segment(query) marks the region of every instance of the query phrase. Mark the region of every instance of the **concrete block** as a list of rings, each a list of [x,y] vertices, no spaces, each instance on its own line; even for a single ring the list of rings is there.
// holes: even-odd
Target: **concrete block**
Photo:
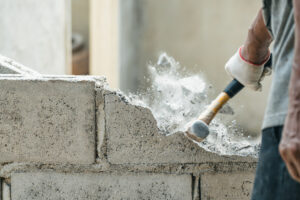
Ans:
[[[40,78],[10,78],[0,77],[0,163],[13,162],[29,162],[54,163],[89,164],[95,162],[95,82],[69,78],[62,79]]]
[[[93,174],[70,174],[48,173],[18,173],[12,175],[12,200],[39,200],[43,199],[52,200],[71,200],[75,199],[94,200],[119,200],[123,199],[130,200],[144,200],[148,199],[155,200],[192,200],[192,181],[190,175],[167,175],[159,174],[155,175],[147,174],[125,175]]]
[[[170,136],[164,136],[160,134],[156,124],[156,122],[150,110],[139,106],[132,105],[126,102],[122,96],[115,94],[107,94],[105,97],[105,106],[104,106],[106,117],[107,151],[107,157],[109,162],[113,164],[162,164],[185,163],[227,162],[255,162],[256,159],[249,157],[227,156],[221,156],[205,151],[196,144],[185,137],[182,133],[174,134]]]
[[[230,174],[206,174],[201,177],[201,199],[204,200],[249,200],[251,195],[252,187],[254,180],[254,173],[232,173]]]

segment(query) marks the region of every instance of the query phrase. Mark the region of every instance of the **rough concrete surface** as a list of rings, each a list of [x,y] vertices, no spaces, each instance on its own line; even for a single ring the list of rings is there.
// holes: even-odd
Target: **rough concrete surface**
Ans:
[[[114,175],[112,174],[70,174],[48,173],[17,173],[12,175],[12,200],[58,200],[56,199],[64,200],[84,199],[93,200],[116,200],[120,199],[133,200],[192,200],[192,180],[191,176],[187,175],[143,174]]]
[[[227,157],[208,152],[199,147],[199,146],[188,139],[181,133],[171,135],[166,137],[160,134],[156,124],[156,122],[150,110],[139,106],[135,106],[127,103],[125,98],[117,94],[107,94],[105,97],[105,104],[104,108],[106,116],[106,120],[107,148],[107,153],[108,161],[113,164],[134,164],[177,163],[194,163],[217,162],[255,162],[256,159],[249,157],[227,156]]]
[[[254,173],[243,173],[235,172],[237,173],[221,174],[206,174],[201,176],[201,200],[249,200],[251,195],[252,187],[254,179]]]
[[[22,161],[26,162],[61,163],[66,163],[89,164],[94,162],[95,158],[95,99],[94,94],[95,82],[91,81],[77,81],[42,79],[26,78],[18,79],[0,78],[0,162],[17,162]]]

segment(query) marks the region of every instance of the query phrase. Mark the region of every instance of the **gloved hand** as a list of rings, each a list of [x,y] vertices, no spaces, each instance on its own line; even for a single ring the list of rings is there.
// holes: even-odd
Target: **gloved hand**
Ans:
[[[226,64],[225,67],[226,72],[233,78],[234,78],[244,85],[244,86],[249,88],[255,91],[260,91],[262,90],[262,86],[260,82],[261,82],[264,77],[271,74],[271,68],[267,67],[268,68],[264,68],[265,63],[269,60],[270,54],[270,52],[268,56],[264,61],[264,62],[258,65],[249,62],[244,59],[241,54],[242,46],[229,60]]]

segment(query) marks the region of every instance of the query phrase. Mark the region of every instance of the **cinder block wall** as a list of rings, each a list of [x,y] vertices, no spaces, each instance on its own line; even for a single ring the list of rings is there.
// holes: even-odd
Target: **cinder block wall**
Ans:
[[[245,200],[250,198],[256,159],[248,157],[228,156],[220,156],[213,153],[207,152],[189,140],[182,134],[177,134],[166,137],[159,133],[155,120],[150,110],[130,104],[125,97],[109,89],[104,77],[44,76],[33,74],[2,74],[0,78],[0,154],[1,200],[58,200],[72,200],[77,199],[90,200],[107,199],[112,200],[117,199],[139,200],[143,199],[170,200]]]

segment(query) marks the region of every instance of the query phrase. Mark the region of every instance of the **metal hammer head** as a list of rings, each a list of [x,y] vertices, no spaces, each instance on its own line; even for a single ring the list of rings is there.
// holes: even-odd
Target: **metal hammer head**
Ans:
[[[200,120],[197,120],[190,126],[186,132],[185,132],[188,137],[193,140],[197,142],[201,142],[202,141],[208,136],[209,132],[209,128],[207,124]]]

